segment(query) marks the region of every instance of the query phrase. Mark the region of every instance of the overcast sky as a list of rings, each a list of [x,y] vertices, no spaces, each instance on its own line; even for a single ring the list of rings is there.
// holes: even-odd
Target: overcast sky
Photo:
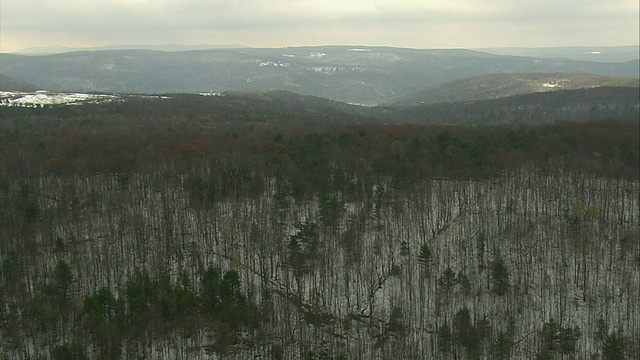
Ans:
[[[635,45],[640,43],[639,0],[410,0],[124,0],[0,0],[0,52],[11,52],[34,46],[62,45],[71,47],[146,44],[241,44],[254,47],[274,47],[339,44],[360,45],[383,45],[418,48],[442,48],[463,47],[467,48],[515,46],[534,47],[588,45]]]

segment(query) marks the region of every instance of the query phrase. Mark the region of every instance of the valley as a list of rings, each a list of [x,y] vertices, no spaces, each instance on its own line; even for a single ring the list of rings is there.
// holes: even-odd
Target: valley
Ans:
[[[0,54],[2,75],[28,83],[35,84],[42,89],[59,92],[158,93],[193,93],[216,91],[262,92],[272,90],[283,90],[361,105],[377,105],[418,91],[434,84],[481,75],[504,73],[575,73],[640,78],[638,59],[622,62],[594,62],[564,59],[507,56],[462,49],[415,49],[384,47],[321,46],[315,47],[259,48],[218,49],[185,51],[121,50],[81,51],[47,55]]]

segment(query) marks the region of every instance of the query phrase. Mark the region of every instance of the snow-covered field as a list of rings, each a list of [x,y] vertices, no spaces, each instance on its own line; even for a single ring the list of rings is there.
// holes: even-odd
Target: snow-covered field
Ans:
[[[0,91],[0,106],[38,107],[50,105],[75,105],[87,103],[98,103],[116,100],[121,97],[115,95],[76,93],[62,93],[40,90],[35,92],[14,92]]]

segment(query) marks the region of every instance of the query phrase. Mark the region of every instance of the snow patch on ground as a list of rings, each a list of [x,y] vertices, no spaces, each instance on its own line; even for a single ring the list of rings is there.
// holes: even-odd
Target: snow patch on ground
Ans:
[[[59,93],[40,90],[35,92],[14,92],[0,91],[0,106],[36,107],[42,107],[50,105],[75,105],[89,103],[98,103],[112,101],[119,98],[115,95],[76,93]]]
[[[39,90],[35,92],[26,92],[0,91],[0,106],[25,107],[33,108],[57,105],[69,105],[96,104],[120,100],[122,101],[132,97],[141,98],[148,98],[169,99],[169,96],[143,95],[128,95],[106,94],[73,93],[69,92],[55,92],[44,90]],[[213,95],[217,95],[217,93],[207,93]]]

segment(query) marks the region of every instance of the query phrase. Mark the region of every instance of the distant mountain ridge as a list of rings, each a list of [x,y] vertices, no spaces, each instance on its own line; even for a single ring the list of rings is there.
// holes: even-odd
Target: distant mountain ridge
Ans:
[[[414,106],[423,104],[492,99],[530,93],[564,90],[570,90],[609,86],[636,87],[640,86],[640,80],[636,78],[624,77],[615,77],[590,74],[550,73],[528,73],[520,74],[510,73],[508,74],[496,74],[476,76],[433,85],[413,94],[410,94],[390,103],[391,106]]]
[[[540,47],[536,48],[524,47],[480,48],[476,50],[498,55],[503,55],[533,57],[537,57],[551,59],[568,59],[584,61],[607,62],[624,62],[634,60],[640,58],[640,45],[631,45],[627,46],[580,46],[558,47]]]
[[[553,92],[530,93],[492,99],[473,101],[426,104],[418,106],[402,107],[383,107],[371,109],[372,115],[390,122],[396,122],[442,124],[491,125],[509,123],[518,124],[538,124],[559,121],[578,121],[612,119],[635,121],[640,121],[640,87],[616,87],[604,86],[586,89],[564,90]]]
[[[68,52],[89,51],[118,50],[143,50],[166,51],[174,52],[179,51],[204,50],[211,49],[240,48],[245,48],[246,46],[239,44],[216,45],[208,44],[185,45],[175,44],[158,44],[154,45],[144,44],[139,44],[135,45],[111,45],[87,47],[69,47],[61,45],[57,45],[38,47],[31,47],[15,52],[15,54],[34,55],[48,55]]]
[[[161,93],[219,91],[261,92],[271,90],[284,90],[351,103],[374,105],[416,92],[430,85],[473,76],[500,73],[591,73],[610,76],[640,77],[640,60],[621,63],[607,63],[505,56],[463,49],[419,49],[355,46],[317,46],[317,47],[217,49],[170,52],[147,50],[112,50],[71,52],[51,55],[31,56],[0,53],[3,75],[54,91],[102,92],[119,93]]]
[[[383,106],[371,107],[355,106],[336,101],[283,91],[271,91],[256,95],[238,94],[230,98],[235,101],[249,97],[253,102],[252,107],[260,107],[259,113],[277,114],[281,113],[302,115],[307,114],[323,114],[333,116],[357,116],[357,118],[349,117],[350,121],[363,122],[382,122],[386,123],[490,125],[516,123],[533,125],[558,121],[588,121],[608,119],[616,119],[640,122],[640,87],[601,86],[593,88],[566,90],[551,92],[528,93],[504,97],[474,101],[437,103],[406,107],[387,107]],[[222,103],[226,101],[223,96],[216,100]]]

